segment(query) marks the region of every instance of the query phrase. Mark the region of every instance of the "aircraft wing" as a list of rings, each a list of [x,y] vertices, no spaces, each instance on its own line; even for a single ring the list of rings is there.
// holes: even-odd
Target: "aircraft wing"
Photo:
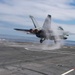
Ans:
[[[51,23],[51,15],[48,15],[44,22],[43,26],[42,27],[42,28],[45,32],[47,38],[49,39],[50,33],[52,36],[53,32],[52,34]]]
[[[51,25],[51,15],[48,15],[44,22],[42,29],[44,30],[46,35],[47,39],[53,39],[56,44],[59,38],[60,40],[58,33],[57,35],[57,31],[54,30]],[[52,38],[52,36],[53,36],[53,37]]]
[[[42,29],[46,31],[49,30],[51,30],[51,15],[48,15],[44,22]]]
[[[67,31],[66,30],[66,34],[69,35],[75,35],[75,33],[74,33]]]
[[[30,29],[22,29],[14,28],[14,30],[24,32],[30,33]]]

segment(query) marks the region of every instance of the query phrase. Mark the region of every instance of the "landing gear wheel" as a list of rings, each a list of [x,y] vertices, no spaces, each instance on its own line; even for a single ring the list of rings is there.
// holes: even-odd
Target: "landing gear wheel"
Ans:
[[[44,41],[41,39],[40,42],[41,43]]]
[[[41,38],[40,41],[41,44],[45,39],[46,38]]]

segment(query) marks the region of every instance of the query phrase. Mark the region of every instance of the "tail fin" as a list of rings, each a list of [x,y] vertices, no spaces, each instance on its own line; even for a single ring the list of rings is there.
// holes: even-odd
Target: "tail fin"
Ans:
[[[44,30],[50,30],[51,26],[51,15],[48,15],[44,22],[43,27]]]
[[[33,23],[35,28],[39,28],[39,26],[37,22],[34,17],[30,15],[29,17],[30,17]]]

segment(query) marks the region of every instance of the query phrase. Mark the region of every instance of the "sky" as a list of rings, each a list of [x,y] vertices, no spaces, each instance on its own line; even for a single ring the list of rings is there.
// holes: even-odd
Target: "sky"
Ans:
[[[71,33],[75,33],[75,0],[0,0],[0,34],[19,35],[24,35],[24,33],[22,33],[12,30],[15,28],[34,28],[33,24],[29,17],[29,15],[33,15],[36,19],[40,26],[42,26],[46,17],[48,14],[52,15],[52,23],[50,24],[58,25],[62,26],[65,30],[71,32]],[[73,40],[75,41],[75,35],[70,35],[68,39]]]

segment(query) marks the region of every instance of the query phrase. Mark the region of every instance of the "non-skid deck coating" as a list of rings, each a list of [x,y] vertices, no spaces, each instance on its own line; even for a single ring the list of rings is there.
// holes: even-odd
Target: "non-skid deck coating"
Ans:
[[[75,68],[75,49],[74,45],[72,48],[72,46],[68,47],[63,47],[62,49],[54,50],[44,50],[44,51],[40,49],[32,48],[30,51],[30,48],[27,48],[31,45],[35,45],[31,43],[16,43],[12,44],[0,43],[0,75],[61,75],[66,72],[74,68]],[[73,71],[67,74],[68,75],[75,75],[75,71]],[[38,48],[38,43],[37,46]],[[35,50],[32,50],[33,49]]]

